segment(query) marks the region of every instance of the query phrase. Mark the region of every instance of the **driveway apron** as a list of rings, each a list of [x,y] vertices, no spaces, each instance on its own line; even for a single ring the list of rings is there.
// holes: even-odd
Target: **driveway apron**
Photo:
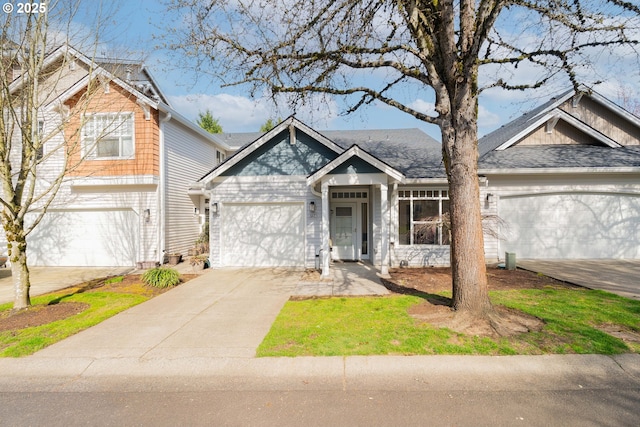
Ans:
[[[149,301],[132,308],[93,327],[38,352],[33,357],[78,357],[101,358],[128,357],[147,359],[163,358],[168,359],[187,357],[227,357],[250,358],[255,356],[255,351],[299,280],[300,272],[288,270],[258,269],[223,269],[211,271]]]
[[[589,288],[607,291],[629,298],[640,299],[640,260],[614,260],[605,259],[601,260],[518,260],[518,266],[527,270],[538,272],[550,277]]]

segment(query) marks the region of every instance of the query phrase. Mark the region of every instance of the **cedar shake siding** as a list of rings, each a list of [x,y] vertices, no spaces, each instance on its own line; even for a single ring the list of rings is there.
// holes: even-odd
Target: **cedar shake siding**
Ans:
[[[90,176],[95,177],[145,175],[159,176],[159,119],[157,110],[151,109],[149,120],[146,119],[144,110],[136,101],[136,97],[114,84],[110,84],[108,94],[100,88],[83,107],[76,107],[79,96],[83,96],[86,91],[71,99],[67,104],[74,112],[74,116],[66,131],[68,142],[77,144],[69,165],[76,165],[80,160],[81,153],[84,148],[80,129],[81,117],[95,113],[134,113],[134,144],[135,150],[133,158],[116,158],[112,160],[100,159],[85,159],[68,175],[85,177]]]

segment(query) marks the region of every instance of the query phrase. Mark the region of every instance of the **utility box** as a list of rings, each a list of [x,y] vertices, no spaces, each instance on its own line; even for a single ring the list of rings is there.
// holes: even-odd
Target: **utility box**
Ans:
[[[505,268],[508,270],[516,270],[516,254],[511,252],[505,252]]]

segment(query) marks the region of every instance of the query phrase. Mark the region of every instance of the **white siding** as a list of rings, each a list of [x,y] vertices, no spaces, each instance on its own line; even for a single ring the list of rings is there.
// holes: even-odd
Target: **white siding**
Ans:
[[[165,240],[163,250],[167,252],[178,252],[186,255],[189,249],[193,247],[201,231],[201,217],[194,215],[194,208],[198,206],[188,194],[188,189],[216,164],[216,148],[212,143],[176,121],[172,120],[164,124],[163,132],[165,153],[164,164],[165,171],[164,178],[164,201],[163,212],[165,216]]]

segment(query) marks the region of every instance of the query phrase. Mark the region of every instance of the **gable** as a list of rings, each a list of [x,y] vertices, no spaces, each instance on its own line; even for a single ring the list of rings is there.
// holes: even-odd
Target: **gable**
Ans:
[[[584,132],[578,128],[561,119],[556,122],[554,126],[550,126],[546,124],[540,126],[521,140],[507,149],[515,147],[547,145],[580,145],[607,146],[602,142]]]
[[[355,174],[378,173],[384,173],[382,171],[371,164],[362,159],[358,157],[352,156],[344,162],[328,173],[329,174]]]
[[[338,154],[326,146],[300,130],[296,127],[294,144],[291,143],[289,130],[286,129],[277,134],[269,141],[261,146],[220,175],[222,176],[258,176],[281,175],[302,175],[306,176],[317,170],[338,156]]]
[[[581,96],[576,106],[572,100],[567,101],[560,107],[566,112],[586,123],[586,124],[624,146],[635,145],[640,145],[640,128],[626,118],[597,102],[589,96]]]

